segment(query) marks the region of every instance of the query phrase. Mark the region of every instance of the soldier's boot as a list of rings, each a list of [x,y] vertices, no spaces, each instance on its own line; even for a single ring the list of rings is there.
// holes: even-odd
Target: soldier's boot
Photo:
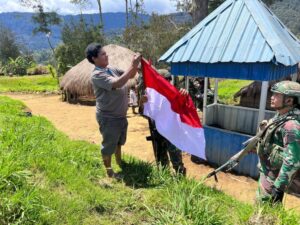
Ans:
[[[206,161],[194,155],[191,155],[191,161],[196,164],[201,164],[205,162]]]
[[[186,176],[186,168],[182,165],[183,166],[179,166],[176,170],[176,168],[174,168],[176,172],[176,173],[181,175]]]

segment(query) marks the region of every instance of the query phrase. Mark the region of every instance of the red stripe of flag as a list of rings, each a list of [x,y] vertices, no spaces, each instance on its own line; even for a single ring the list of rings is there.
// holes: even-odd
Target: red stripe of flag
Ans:
[[[202,128],[202,126],[195,107],[192,100],[190,96],[182,96],[179,91],[159,74],[146,60],[142,59],[141,61],[145,87],[153,88],[162,95],[166,97],[170,103],[173,111],[180,115],[180,118],[182,122],[193,127]]]

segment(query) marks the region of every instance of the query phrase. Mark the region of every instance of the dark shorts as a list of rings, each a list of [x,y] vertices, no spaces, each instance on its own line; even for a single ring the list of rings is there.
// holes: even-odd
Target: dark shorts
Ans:
[[[102,117],[96,116],[99,125],[99,129],[103,139],[102,141],[101,152],[104,155],[111,155],[116,152],[115,151],[117,146],[120,145],[124,145],[126,141],[128,123],[126,118],[112,118]]]

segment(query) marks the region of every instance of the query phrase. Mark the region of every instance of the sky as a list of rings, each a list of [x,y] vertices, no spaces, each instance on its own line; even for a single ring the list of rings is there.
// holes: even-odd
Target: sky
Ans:
[[[80,14],[80,9],[78,5],[71,4],[69,0],[42,0],[44,8],[48,11],[52,11],[53,10],[60,14]],[[171,0],[144,0],[144,7],[146,12],[150,14],[153,12],[160,14],[166,14],[171,13],[176,11],[175,3]],[[28,8],[20,6],[19,0],[0,0],[0,13],[5,12],[32,12],[32,10]],[[101,0],[102,4],[102,12],[121,12],[125,11],[125,0]],[[89,4],[82,9],[82,13],[97,13],[98,9],[97,0],[89,0],[90,4]],[[134,2],[134,0],[131,1]]]

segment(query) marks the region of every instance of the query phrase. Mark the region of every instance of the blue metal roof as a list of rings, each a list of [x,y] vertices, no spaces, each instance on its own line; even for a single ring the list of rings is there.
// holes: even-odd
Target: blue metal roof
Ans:
[[[160,58],[160,61],[165,61],[171,64],[172,74],[179,75],[210,76],[216,77],[261,80],[274,80],[296,72],[297,68],[296,64],[300,61],[300,42],[265,5],[259,0],[227,0],[176,43]]]

